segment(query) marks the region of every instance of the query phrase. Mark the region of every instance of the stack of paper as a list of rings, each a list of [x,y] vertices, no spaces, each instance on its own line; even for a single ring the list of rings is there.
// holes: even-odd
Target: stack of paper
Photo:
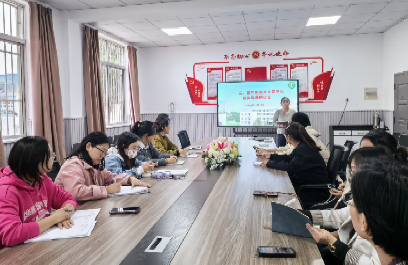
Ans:
[[[101,208],[98,209],[84,210],[79,210],[74,213],[71,218],[74,224],[70,229],[63,228],[62,230],[57,227],[53,227],[49,229],[40,235],[34,238],[28,240],[24,243],[47,241],[57,239],[69,238],[82,237],[86,237],[90,236],[96,223],[95,219],[99,213]]]
[[[166,164],[166,166],[178,165],[182,165],[186,162],[184,161],[179,161],[174,164]]]
[[[138,194],[148,193],[148,188],[146,187],[140,186],[136,186],[133,188],[130,187],[132,186],[121,186],[121,191],[117,193],[113,194],[108,194],[107,197],[113,197],[125,195]]]
[[[254,162],[254,166],[259,166],[264,162]]]
[[[158,170],[155,172],[170,172],[174,177],[174,175],[179,176],[183,176],[187,174],[188,170],[189,169],[184,169],[186,170]]]
[[[189,150],[199,150],[203,148],[200,146],[191,146],[190,145]]]
[[[200,155],[194,154],[190,154],[188,155],[181,155],[178,157],[191,158],[196,158]]]

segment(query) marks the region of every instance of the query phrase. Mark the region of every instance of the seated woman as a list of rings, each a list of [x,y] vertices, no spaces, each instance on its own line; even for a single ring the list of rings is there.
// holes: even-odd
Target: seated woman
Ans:
[[[78,149],[73,151],[61,168],[55,182],[59,186],[71,193],[76,200],[83,201],[102,199],[107,198],[107,194],[119,193],[122,185],[140,186],[151,187],[151,185],[143,183],[136,178],[126,173],[118,174],[111,173],[105,169],[104,159],[109,148],[109,139],[103,132],[92,132],[83,139]]]
[[[158,118],[156,120],[157,133],[155,138],[154,139],[153,144],[154,146],[160,153],[165,154],[169,154],[177,156],[183,155],[187,155],[189,149],[185,149],[179,150],[179,149],[175,144],[170,141],[166,134],[169,134],[170,130],[170,120],[167,115],[167,119],[163,114],[160,114]]]
[[[303,126],[296,122],[292,122],[285,130],[286,141],[295,147],[293,151],[290,155],[280,155],[272,154],[269,161],[262,164],[264,166],[274,169],[285,171],[287,171],[296,192],[299,196],[304,206],[307,208],[315,203],[324,201],[328,199],[330,195],[329,191],[325,189],[305,189],[301,194],[297,193],[301,185],[325,184],[329,183],[327,168],[323,159],[319,152],[321,150],[307,133]]]
[[[408,264],[408,246],[407,242],[408,234],[408,166],[401,164],[379,164],[369,167],[365,167],[355,174],[351,183],[351,189],[353,197],[350,208],[350,214],[353,227],[358,236],[370,242],[376,251],[382,265],[404,265]],[[337,253],[341,254],[348,249],[344,245],[333,243],[340,249]]]
[[[364,135],[360,143],[360,148],[371,147],[381,147],[385,149],[391,156],[393,156],[396,161],[406,164],[408,164],[408,153],[406,149],[402,147],[398,147],[398,143],[392,135],[380,129],[375,129]],[[342,194],[350,191],[351,189],[349,181],[348,182],[349,176],[346,176],[346,182],[339,185],[338,190],[332,190],[329,192],[339,198],[340,204],[342,199]]]
[[[119,137],[116,144],[116,147],[112,147],[108,150],[108,154],[105,160],[106,169],[111,172],[116,174],[125,173],[133,176],[141,179],[143,173],[150,171],[155,165],[151,161],[147,163],[143,163],[137,160],[137,152],[139,148],[138,139],[137,135],[129,132],[123,132]]]
[[[331,233],[323,229],[315,230],[325,234],[330,233],[329,239],[333,240],[338,239],[349,246],[349,252],[341,256],[337,255],[336,258],[327,246],[329,241],[319,242],[321,241],[316,240],[317,243],[324,245],[320,247],[320,251],[325,264],[336,264],[340,261],[343,264],[378,264],[378,258],[374,249],[368,241],[357,236],[352,229],[352,225],[350,217],[349,207],[336,210],[319,210],[301,211],[312,220],[312,223],[326,229],[333,229],[337,230]],[[387,161],[392,162],[392,157],[382,147],[371,147],[367,148],[362,148],[353,152],[349,158],[348,167],[352,175],[361,169],[365,165],[373,166],[379,163]]]
[[[163,166],[167,164],[174,164],[178,161],[177,157],[169,154],[163,154],[156,150],[152,143],[155,137],[156,133],[156,129],[153,122],[149,121],[145,121],[141,122],[139,121],[135,123],[131,131],[138,136],[140,140],[139,141],[138,160],[144,162],[151,161],[158,164],[159,166]]]
[[[293,114],[292,118],[292,122],[297,122],[305,128],[308,135],[312,138],[318,148],[322,149],[319,152],[323,158],[326,164],[327,164],[330,156],[330,152],[322,142],[317,138],[320,134],[316,130],[312,128],[308,115],[302,112],[298,112]],[[290,155],[294,149],[291,144],[287,143],[287,145],[283,147],[279,147],[275,149],[269,149],[267,150],[259,148],[255,149],[258,156],[263,156],[268,157],[272,154],[285,155]]]
[[[45,174],[51,170],[55,156],[52,151],[49,144],[45,138],[41,137],[33,137],[29,136],[18,140],[13,146],[8,159],[9,166],[0,169],[0,249],[6,246],[14,246],[39,235],[56,224],[61,230],[64,226],[67,230],[74,225],[70,218],[74,211],[77,205],[76,200],[70,194],[54,184],[50,178]],[[56,211],[49,215],[48,211],[56,208]],[[65,212],[69,210],[72,212]]]

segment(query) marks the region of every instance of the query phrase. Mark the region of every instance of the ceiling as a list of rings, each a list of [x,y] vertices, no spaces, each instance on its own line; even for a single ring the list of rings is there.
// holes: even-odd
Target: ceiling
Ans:
[[[218,43],[269,40],[324,37],[344,35],[375,33],[383,32],[390,26],[408,14],[408,0],[382,0],[362,1],[356,0],[351,3],[344,4],[344,1],[330,1],[330,4],[304,5],[297,8],[289,8],[281,7],[264,9],[245,11],[249,8],[242,8],[242,11],[220,12],[186,13],[173,15],[169,12],[168,16],[153,17],[147,16],[143,17],[120,19],[120,13],[117,19],[100,21],[93,23],[97,28],[110,33],[139,47],[156,47],[211,44]],[[71,11],[89,9],[102,9],[106,11],[106,8],[130,5],[134,8],[138,8],[132,5],[144,6],[148,4],[165,5],[171,10],[171,2],[184,2],[171,0],[54,0],[41,0],[58,9]],[[307,22],[310,17],[336,16],[334,15],[342,15],[335,25],[311,26],[306,27]],[[160,28],[187,27],[194,34],[188,35],[169,36],[160,30]],[[237,10],[236,6],[230,9]]]

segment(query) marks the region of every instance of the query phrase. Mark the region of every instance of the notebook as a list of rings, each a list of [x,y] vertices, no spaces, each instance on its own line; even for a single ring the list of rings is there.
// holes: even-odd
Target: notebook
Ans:
[[[199,150],[203,148],[200,146],[191,146],[190,145],[189,150]]]
[[[148,193],[149,191],[147,187],[140,186],[136,186],[133,188],[130,187],[132,186],[121,186],[121,191],[117,193],[112,194],[108,194],[107,196],[108,198],[113,197],[115,197],[125,195],[139,194]]]
[[[187,174],[188,170],[189,169],[184,169],[186,170],[158,170],[155,172],[169,172],[167,171],[171,172],[172,175],[175,176],[173,175],[179,176],[183,176]]]
[[[184,161],[179,161],[174,164],[166,164],[166,166],[182,165],[186,162]]]
[[[272,232],[279,232],[285,234],[303,237],[312,238],[311,233],[307,230],[306,225],[308,223],[313,226],[311,220],[305,215],[301,213],[297,210],[293,208],[280,204],[271,201],[272,207]]]
[[[259,166],[264,162],[254,162],[254,166]]]
[[[190,154],[188,155],[181,155],[178,157],[189,158],[196,158],[200,155],[194,154]]]
[[[72,215],[71,219],[74,223],[73,227],[69,229],[62,228],[62,230],[55,226],[49,229],[40,235],[34,238],[28,240],[24,243],[38,242],[47,241],[58,239],[82,237],[86,237],[90,236],[95,226],[96,222],[95,220],[100,211],[101,208],[97,209],[85,210],[78,210]]]

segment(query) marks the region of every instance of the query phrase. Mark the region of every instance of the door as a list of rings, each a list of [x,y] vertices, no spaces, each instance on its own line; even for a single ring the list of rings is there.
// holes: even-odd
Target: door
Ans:
[[[408,72],[402,72],[404,73],[395,74],[394,77],[394,129],[393,133],[403,133],[408,134]]]

